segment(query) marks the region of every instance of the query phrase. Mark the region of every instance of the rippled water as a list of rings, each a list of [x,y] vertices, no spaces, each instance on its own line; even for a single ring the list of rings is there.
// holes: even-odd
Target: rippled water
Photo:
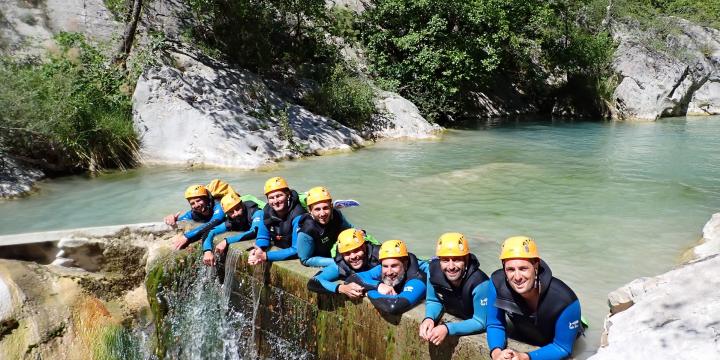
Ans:
[[[668,119],[652,123],[545,122],[510,122],[478,125],[475,129],[449,131],[440,141],[385,142],[351,153],[286,162],[266,171],[197,170],[156,168],[106,174],[96,178],[72,177],[42,182],[39,193],[26,199],[0,202],[0,234],[161,220],[162,215],[185,208],[182,192],[187,185],[220,176],[240,191],[260,195],[264,180],[275,175],[285,176],[294,188],[304,190],[316,185],[327,185],[335,198],[354,198],[363,204],[345,212],[350,221],[383,239],[400,238],[408,241],[413,252],[426,256],[432,255],[436,239],[444,231],[459,231],[467,234],[483,268],[488,273],[499,267],[498,254],[500,241],[510,235],[527,234],[537,238],[541,253],[556,274],[576,291],[592,327],[586,340],[589,350],[597,346],[607,305],[606,294],[634,278],[662,273],[675,265],[681,252],[699,239],[703,225],[720,204],[720,117]]]

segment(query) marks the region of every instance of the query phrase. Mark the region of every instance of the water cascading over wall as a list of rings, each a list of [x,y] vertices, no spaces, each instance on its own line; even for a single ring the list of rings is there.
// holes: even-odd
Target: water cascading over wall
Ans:
[[[490,358],[484,334],[458,338],[449,336],[441,347],[431,346],[418,337],[418,325],[424,318],[424,306],[419,306],[400,316],[380,315],[368,300],[351,301],[341,296],[319,295],[307,290],[306,283],[319,269],[304,267],[296,260],[249,267],[244,249],[248,243],[231,245],[225,267],[225,285],[219,286],[214,269],[205,267],[200,260],[201,255],[182,253],[159,263],[149,272],[147,282],[148,294],[156,323],[156,353],[160,358],[247,359],[259,358],[282,359],[414,359],[447,358],[462,359]],[[510,346],[520,350],[528,350],[527,345],[511,342]]]

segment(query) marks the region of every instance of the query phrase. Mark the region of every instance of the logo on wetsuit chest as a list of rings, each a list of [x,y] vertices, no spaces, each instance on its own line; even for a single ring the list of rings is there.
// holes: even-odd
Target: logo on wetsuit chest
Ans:
[[[322,238],[321,238],[320,242],[323,244],[329,241],[330,240],[329,237],[324,237]]]
[[[488,299],[487,298],[483,298],[482,300],[481,298],[480,305],[482,306],[486,306],[488,302]]]
[[[579,324],[579,320],[576,320],[569,323],[569,329],[574,329],[578,328]]]

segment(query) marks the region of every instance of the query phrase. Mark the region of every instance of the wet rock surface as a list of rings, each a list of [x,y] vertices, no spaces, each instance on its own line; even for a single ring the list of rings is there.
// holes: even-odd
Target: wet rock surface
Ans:
[[[660,117],[692,115],[711,115],[720,113],[720,41],[720,30],[696,25],[680,18],[670,17],[661,20],[673,26],[676,30],[664,36],[640,30],[636,24],[616,21],[611,23],[611,30],[614,40],[619,43],[612,66],[621,79],[613,95],[613,99],[616,110],[614,116],[621,119],[631,119],[654,120]]]
[[[700,246],[712,244],[714,248],[707,246],[696,254],[690,262],[659,276],[637,279],[609,294],[610,315],[606,320],[602,346],[591,359],[670,358],[690,359],[697,358],[704,358],[709,354],[720,354],[720,294],[717,290],[720,286],[720,277],[715,275],[715,270],[720,268],[720,252],[717,247],[719,239],[718,232],[720,217],[720,213],[714,215],[703,230],[705,239]]]
[[[0,152],[0,198],[11,198],[25,195],[32,191],[35,183],[44,177],[44,173],[40,170],[28,166]]]

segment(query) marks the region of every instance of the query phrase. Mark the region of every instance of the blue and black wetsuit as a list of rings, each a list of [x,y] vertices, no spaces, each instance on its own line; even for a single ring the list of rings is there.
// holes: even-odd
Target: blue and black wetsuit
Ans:
[[[382,280],[382,265],[378,265],[367,271],[354,274],[348,277],[348,282],[355,282],[364,287],[367,291],[367,296],[375,307],[381,312],[394,315],[399,315],[409,310],[421,302],[425,296],[426,292],[426,274],[428,267],[428,263],[424,261],[419,262],[415,255],[410,253],[408,257],[408,266],[406,270],[404,281],[397,285],[394,289],[397,295],[384,295],[379,293],[377,289]]]
[[[273,245],[283,249],[291,248],[293,233],[293,221],[307,212],[300,202],[298,193],[294,190],[290,190],[290,195],[288,198],[288,213],[284,218],[279,216],[269,203],[263,209],[263,220],[259,226],[255,245],[261,248],[265,251]],[[271,260],[268,258],[269,261],[277,261],[277,259]]]
[[[188,244],[199,240],[215,227],[223,222],[225,218],[225,215],[221,206],[220,201],[217,201],[211,197],[208,197],[206,208],[208,209],[212,209],[208,216],[203,216],[202,213],[190,210],[178,217],[177,221],[195,221],[203,224],[193,229],[188,231],[183,234],[188,240]]]
[[[479,267],[479,262],[474,254],[470,254],[460,285],[457,289],[451,285],[440,268],[440,259],[436,257],[429,262],[429,273],[427,285],[426,306],[426,318],[430,318],[437,324],[444,310],[464,321],[445,323],[449,335],[465,335],[482,332],[486,326],[486,316],[488,305],[488,288],[492,286],[488,277]]]
[[[525,303],[521,296],[514,292],[509,286],[503,269],[499,269],[492,274],[491,278],[493,286],[489,287],[488,302],[495,305],[488,308],[487,338],[491,351],[497,348],[506,349],[506,335],[523,342],[542,347],[529,353],[531,359],[536,360],[562,359],[571,356],[575,340],[582,331],[580,303],[574,292],[562,281],[552,276],[552,272],[546,263],[540,259],[538,278],[540,289],[540,298],[537,311],[533,313]],[[508,320],[512,325],[512,333],[506,334],[507,325]]]
[[[228,245],[236,242],[255,238],[258,232],[258,228],[262,221],[263,212],[259,209],[259,204],[253,201],[243,201],[241,206],[243,207],[242,215],[235,218],[226,217],[225,221],[221,223],[208,232],[203,241],[203,251],[212,251],[214,237],[228,231],[235,231],[242,233],[232,236],[226,238]]]
[[[302,264],[306,266],[315,267],[325,267],[335,264],[331,254],[331,250],[336,241],[339,234],[344,230],[353,227],[344,217],[340,211],[336,209],[332,209],[332,214],[327,225],[322,225],[315,221],[310,214],[305,214],[300,217],[294,227],[293,234],[293,244],[297,249],[297,254]]]
[[[337,280],[345,279],[357,272],[363,272],[371,269],[380,264],[379,255],[379,250],[380,246],[366,242],[364,245],[365,258],[362,267],[356,271],[349,266],[343,258],[342,254],[338,253],[334,258],[335,264],[326,267],[309,280],[307,286],[309,290],[321,293],[338,293],[339,284],[336,283]]]

